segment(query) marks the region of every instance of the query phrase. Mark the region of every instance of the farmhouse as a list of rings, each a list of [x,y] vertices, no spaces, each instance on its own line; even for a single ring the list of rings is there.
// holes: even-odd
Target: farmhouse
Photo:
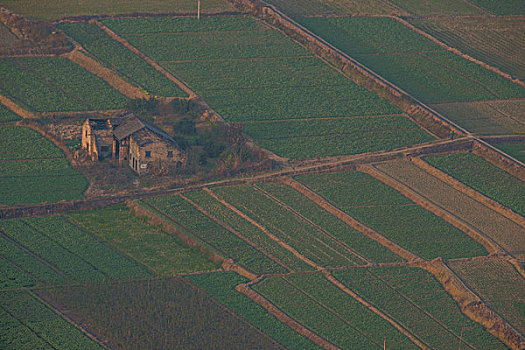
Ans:
[[[187,156],[178,146],[175,140],[164,132],[146,122],[133,113],[125,112],[110,118],[102,119],[88,118],[82,125],[82,147],[93,160],[114,159],[120,164],[128,163],[133,170],[140,175],[154,171],[161,171],[165,172],[172,168],[181,168],[186,164]]]

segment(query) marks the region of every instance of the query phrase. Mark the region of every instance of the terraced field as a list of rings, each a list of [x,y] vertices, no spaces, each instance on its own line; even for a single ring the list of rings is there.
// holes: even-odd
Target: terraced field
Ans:
[[[18,59],[6,58],[0,59],[0,92],[31,111],[42,112],[78,111],[87,110],[104,110],[121,108],[127,102],[127,98],[112,88],[105,82],[67,59],[52,57],[27,57]]]
[[[431,140],[432,138],[409,121],[398,114],[399,110],[377,96],[343,76],[290,39],[259,21],[246,17],[211,17],[197,21],[191,18],[123,20],[103,20],[105,24],[143,52],[154,59],[176,76],[187,83],[215,110],[226,120],[247,123],[246,132],[265,147],[281,156],[297,158],[349,154],[402,147]],[[295,132],[287,136],[274,135],[271,140],[264,136],[267,130],[278,127],[281,131],[283,125]],[[382,116],[395,114],[384,121],[384,126],[375,120],[370,121],[366,118],[359,118],[349,121],[346,117]],[[357,132],[369,134],[369,142],[358,144],[356,137]],[[315,147],[308,145],[307,138],[312,137],[311,130],[318,127],[319,131],[315,136]],[[278,121],[286,121],[289,125],[254,123],[260,121]],[[390,121],[401,126],[394,131],[388,127]],[[333,117],[342,118],[337,120],[328,119]]]
[[[375,230],[387,238],[415,254],[427,259],[439,257],[447,258],[485,255],[486,251],[483,247],[465,234],[425,209],[416,205],[398,192],[368,175],[360,172],[341,173],[310,175],[300,175],[296,179],[322,196],[335,206],[369,227]],[[420,242],[426,242],[423,246]]]
[[[523,293],[525,289],[525,279],[516,271],[514,267],[504,260],[489,258],[485,259],[465,260],[450,261],[449,265],[460,278],[471,288],[491,307],[523,334],[525,331],[525,315],[524,311],[525,303],[525,297]]]
[[[216,251],[222,256],[226,258],[232,258],[239,264],[256,273],[286,272],[286,269],[274,261],[250,244],[233,233],[212,220],[192,205],[179,196],[171,196],[167,197],[158,197],[145,200],[145,202],[153,207],[186,232]]]
[[[260,306],[245,296],[234,290],[235,286],[248,282],[248,280],[232,272],[226,272],[224,273],[217,273],[193,275],[186,278],[204,290],[219,302],[225,305],[233,311],[241,316],[247,321],[263,332],[267,334],[282,345],[289,349],[303,350],[318,349],[320,348],[306,338],[298,334],[276,319]]]
[[[254,285],[253,289],[265,297],[293,318],[297,320],[326,340],[343,349],[376,349],[382,346],[382,339],[387,338],[394,344],[404,349],[417,348],[413,343],[390,324],[329,282],[321,275],[301,275],[285,277],[269,277]]]
[[[155,95],[162,96],[185,97],[185,93],[163,75],[138,56],[113,39],[102,30],[94,24],[80,23],[64,23],[58,26],[62,30],[69,36],[79,43],[100,62],[107,67],[115,70],[122,76],[128,80],[140,86],[147,91]]]
[[[111,347],[120,347],[128,349],[207,349],[211,348],[234,349],[280,349],[279,344],[213,299],[204,292],[182,279],[181,278],[139,281],[130,283],[81,285],[42,290],[38,292],[42,297],[102,339]]]
[[[522,181],[481,158],[470,153],[458,153],[442,156],[425,157],[424,160],[441,170],[486,196],[495,200],[513,210],[524,217],[525,214],[525,204],[522,199],[525,198],[525,188]]]
[[[71,167],[61,150],[34,130],[20,126],[0,126],[0,193],[0,204],[11,205],[49,201],[68,200],[82,198],[83,193],[87,187],[87,182],[83,175]]]
[[[334,272],[335,277],[375,306],[388,314],[403,325],[429,347],[437,349],[448,349],[457,347],[461,338],[461,348],[504,349],[505,347],[499,340],[488,333],[480,326],[463,315],[457,305],[436,280],[432,275],[420,269],[409,267],[389,267],[391,268],[361,269]]]
[[[10,350],[37,349],[70,349],[80,350],[103,349],[103,347],[93,341],[67,321],[59,316],[54,310],[38,300],[31,293],[24,291],[14,291],[10,292],[0,292],[0,326],[2,330],[2,335],[0,342],[2,349]]]
[[[173,276],[179,273],[187,273],[199,271],[210,271],[217,268],[216,264],[205,258],[198,249],[191,248],[177,237],[167,233],[159,227],[148,224],[145,218],[136,217],[128,208],[122,205],[89,211],[73,212],[65,215],[66,219],[81,227],[87,232],[100,239],[113,248],[131,257],[138,262],[147,267],[156,274],[162,276]]]
[[[0,236],[2,240],[2,250],[5,255],[2,265],[16,277],[14,281],[6,276],[2,276],[2,285],[6,288],[22,287],[87,281],[91,282],[109,280],[127,280],[146,277],[150,274],[135,262],[112,250],[90,235],[60,217],[45,217],[26,219],[0,221]]]
[[[451,213],[463,220],[476,229],[491,238],[510,253],[518,257],[523,256],[523,251],[525,251],[525,228],[498,213],[429,174],[409,161],[393,161],[376,165],[377,168],[391,176]]]
[[[73,16],[104,14],[120,14],[140,12],[145,13],[191,12],[195,13],[197,10],[197,3],[193,0],[154,0],[146,2],[139,0],[114,0],[108,5],[106,1],[97,0],[84,3],[73,0],[67,0],[59,2],[43,2],[35,0],[21,2],[17,0],[4,0],[3,5],[18,13],[32,17],[51,19]],[[229,11],[233,9],[232,5],[226,0],[207,0],[202,2],[202,10],[206,12]]]

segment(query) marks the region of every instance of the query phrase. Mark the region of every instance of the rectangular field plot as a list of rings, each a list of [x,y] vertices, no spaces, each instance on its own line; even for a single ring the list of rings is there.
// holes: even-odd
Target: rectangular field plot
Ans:
[[[21,118],[13,112],[8,109],[2,105],[0,103],[0,123],[5,122],[11,122],[20,120]]]
[[[521,142],[517,142],[505,144],[495,144],[494,146],[523,163],[525,163],[525,141],[519,141]]]
[[[216,273],[192,275],[186,277],[194,284],[203,289],[216,300],[223,304],[260,330],[268,335],[285,347],[292,350],[302,350],[321,349],[308,339],[300,335],[278,320],[271,315],[263,308],[244,295],[235,290],[235,286],[249,282],[248,280],[232,272],[224,272],[222,273]]]
[[[389,315],[404,326],[430,348],[437,349],[449,349],[456,348],[460,342],[460,336],[462,341],[461,348],[474,349],[505,349],[506,347],[497,339],[484,330],[482,326],[472,321],[463,314],[455,302],[432,275],[421,269],[409,267],[390,267],[386,268],[360,269],[334,272],[334,276],[352,290],[376,307]]]
[[[184,273],[215,270],[216,265],[204,257],[198,250],[190,248],[177,237],[167,233],[159,227],[148,224],[145,218],[136,217],[130,210],[124,206],[119,205],[111,207],[89,211],[73,212],[66,215],[67,219],[73,222],[114,248],[124,253],[154,271],[161,276],[172,276],[178,273]]]
[[[16,58],[18,59],[5,58],[0,60],[0,91],[24,107],[37,112],[49,112],[95,110],[104,110],[121,108],[127,102],[127,98],[111,87],[107,83],[65,58],[48,57],[28,58]]]
[[[283,157],[298,159],[327,156],[335,156],[380,151],[388,151],[398,148],[433,141],[434,137],[424,131],[404,116],[386,116],[380,117],[330,118],[323,119],[288,121],[251,122],[244,124],[244,132],[256,139],[261,146]]]
[[[81,23],[63,23],[58,27],[78,42],[100,62],[111,69],[116,69],[118,73],[128,80],[140,86],[149,92],[159,96],[186,97],[185,93],[158,71],[138,56],[116,41],[114,40],[101,29],[93,24]]]
[[[419,15],[446,14],[483,14],[483,11],[465,1],[459,0],[442,0],[438,1],[430,0],[388,0],[392,3],[412,14]]]
[[[252,186],[239,186],[213,188],[213,192],[221,198],[264,227],[275,236],[285,242],[303,256],[317,264],[324,267],[354,266],[364,264],[363,260],[356,255],[344,244],[317,227],[305,220],[295,212],[284,207],[272,198],[253,187]]]
[[[279,349],[279,345],[269,337],[208,296],[205,292],[182,279],[175,278],[112,284],[96,284],[72,286],[42,290],[38,293],[47,301],[106,342],[110,348],[137,349]]]
[[[2,332],[2,337],[0,337],[0,348],[7,350],[54,349],[69,349],[73,350],[104,349],[104,348],[92,340],[46,305],[38,300],[27,292],[23,291],[14,291],[10,292],[0,292],[0,328]]]
[[[361,1],[357,0],[330,0],[326,1],[320,0],[297,0],[293,1],[285,0],[269,0],[268,2],[292,17],[303,17],[321,15],[352,14],[356,15],[373,14],[379,15],[386,14],[397,13],[398,9],[389,3],[378,0]]]
[[[233,211],[204,191],[196,191],[185,194],[185,197],[188,198],[208,212],[213,217],[221,221],[235,230],[252,242],[268,256],[270,256],[289,271],[301,271],[310,270],[313,268],[299,259],[290,252],[273,240],[263,231],[258,227]]]
[[[383,246],[357,231],[353,229],[345,223],[326,211],[315,203],[307,198],[303,195],[292,188],[282,183],[262,183],[257,186],[295,210],[307,219],[324,230],[329,234],[355,251],[366,260],[380,263],[400,261],[402,259]]]
[[[521,333],[525,333],[525,315],[524,311],[525,305],[525,279],[516,271],[514,267],[507,262],[503,260],[492,258],[485,258],[487,259],[463,260],[452,261],[448,263],[455,273],[492,308],[497,312]]]
[[[343,349],[377,349],[382,347],[384,338],[403,349],[414,349],[418,347],[386,321],[371,311],[323,277],[321,274],[314,275],[295,275],[283,277],[269,277],[254,285],[253,289],[262,295],[288,315],[324,339]]]
[[[111,3],[101,0],[85,2],[80,2],[76,0],[68,0],[57,2],[44,2],[37,0],[30,0],[21,2],[17,0],[6,0],[2,3],[15,12],[32,17],[54,19],[73,16],[109,14],[113,15],[139,12],[156,13],[197,12],[197,3],[193,0],[151,0],[147,1],[139,0],[112,0]],[[226,0],[208,0],[202,1],[201,8],[202,12],[232,11],[234,7]]]
[[[62,151],[52,143],[34,130],[20,126],[0,126],[0,194],[0,204],[11,205],[69,200],[81,198],[88,184],[82,174],[72,168]]]
[[[355,172],[341,173],[297,176],[297,179],[325,198],[334,205],[359,221],[415,254],[427,259],[439,257],[447,258],[486,255],[485,249],[479,244],[462,232],[425,209],[416,205],[398,192],[367,174]]]
[[[522,198],[525,198],[525,187],[522,181],[499,168],[486,161],[482,158],[470,153],[457,153],[452,155],[424,157],[425,161],[481,193],[495,200],[519,214],[525,217],[525,203]]]
[[[392,177],[396,180],[404,184],[418,193],[464,221],[471,226],[489,237],[507,251],[511,254],[519,256],[525,252],[525,228],[479,202],[428,173],[411,162],[402,160],[387,162],[375,165],[376,168]]]
[[[15,266],[26,274],[38,285],[54,284],[64,281],[86,281],[125,280],[148,277],[149,273],[135,262],[110,249],[96,239],[60,217],[46,217],[17,220],[8,220],[0,222],[0,233],[3,238],[2,247],[8,254],[2,263]],[[22,253],[16,257],[16,252]]]
[[[232,258],[236,262],[251,271],[258,273],[274,273],[286,272],[285,268],[272,260],[262,252],[208,217],[192,205],[179,196],[166,196],[143,200],[148,204],[152,206],[160,213],[168,217],[171,223],[173,223],[190,235],[216,251],[222,256],[226,258]]]
[[[472,18],[464,17],[458,18],[449,17],[445,20],[428,18],[424,19],[412,19],[411,23],[450,46],[454,47],[471,56],[496,67],[522,80],[525,79],[525,62],[521,59],[525,54],[525,49],[522,44],[525,40],[525,23],[520,19],[504,17],[492,17]]]
[[[441,103],[437,104],[430,104],[431,107],[459,125],[472,132],[488,135],[493,134],[498,134],[521,133],[525,132],[525,98],[520,100],[496,101],[462,102]]]

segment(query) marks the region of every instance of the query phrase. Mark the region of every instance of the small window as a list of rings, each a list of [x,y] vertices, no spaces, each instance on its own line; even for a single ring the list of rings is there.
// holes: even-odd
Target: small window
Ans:
[[[167,158],[173,158],[173,151],[168,151],[167,154]]]
[[[151,158],[151,151],[145,151],[145,157],[147,158]]]

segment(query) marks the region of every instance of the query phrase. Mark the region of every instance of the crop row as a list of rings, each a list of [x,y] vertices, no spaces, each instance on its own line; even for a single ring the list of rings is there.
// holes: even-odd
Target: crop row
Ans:
[[[265,333],[284,346],[289,349],[295,350],[319,349],[306,338],[300,335],[275,318],[260,306],[247,297],[234,290],[236,286],[248,282],[248,280],[232,272],[225,272],[223,273],[218,273],[191,275],[187,277],[191,282],[203,289],[215,299],[223,304],[260,330]]]
[[[468,0],[473,3],[484,8],[489,11],[497,15],[521,15],[525,14],[525,5],[523,2],[511,0],[500,0],[496,1],[488,0]]]
[[[332,284],[321,275],[301,275],[286,277],[269,277],[254,285],[253,289],[261,294],[291,317],[326,340],[343,349],[376,349],[382,347],[382,340],[386,337],[393,343],[404,349],[417,348],[412,343],[395,329],[391,325]]]
[[[146,90],[156,95],[163,96],[185,97],[185,93],[158,71],[135,54],[113,39],[101,29],[94,25],[82,23],[63,23],[58,27],[78,42],[105,65],[111,69],[115,69],[129,79],[135,82]]]
[[[281,183],[263,183],[257,185],[287,205],[291,207],[309,220],[323,229],[331,235],[351,248],[368,260],[379,263],[400,261],[399,257],[378,243],[352,228],[336,217],[323,209],[292,188]]]
[[[231,187],[222,187],[213,189],[219,196],[265,227],[274,235],[281,239],[307,258],[324,267],[351,266],[362,263],[360,259],[351,254],[347,249],[329,237],[323,232],[302,219],[252,187],[248,186],[233,186]]]
[[[90,339],[79,330],[62,318],[52,310],[25,291],[15,291],[13,292],[4,292],[0,293],[0,329],[2,329],[2,335],[0,342],[2,349],[11,349],[15,350],[30,349],[76,349],[80,350],[89,349],[101,349],[103,348]]]
[[[387,151],[416,144],[432,141],[433,137],[428,134],[404,117],[398,116],[396,117],[373,117],[345,118],[271,122],[259,123],[246,123],[244,130],[247,134],[258,140],[261,146],[281,156],[300,159],[321,156],[333,156],[380,151]]]
[[[434,278],[433,276],[421,269],[409,267],[393,267],[366,270],[364,269],[334,272],[335,277],[375,306],[392,316],[396,320],[404,325],[414,334],[431,348],[440,349],[449,349],[458,345],[461,339],[475,348],[492,349],[504,349],[504,345],[497,339],[484,330],[482,326],[472,321],[462,313],[455,302]],[[470,346],[462,344],[462,348]]]
[[[15,59],[7,58],[0,60],[0,89],[10,97],[14,99],[24,107],[39,112],[47,112],[70,111],[98,109],[111,109],[120,108],[126,103],[127,99],[99,78],[92,75],[87,71],[64,58],[38,57],[40,58],[23,58]]]
[[[215,249],[223,256],[232,258],[241,265],[256,273],[284,272],[284,268],[273,261],[258,250],[231,232],[227,230],[206,216],[179,196],[165,196],[145,200],[145,202],[153,206],[190,233]]]
[[[100,281],[106,279],[127,279],[147,277],[148,273],[136,263],[112,250],[107,247],[88,234],[80,230],[59,217],[47,217],[21,220],[8,220],[0,223],[0,231],[5,235],[22,246],[40,259],[41,264],[51,265],[72,280],[81,281]],[[16,264],[21,263],[20,268],[25,269],[25,262],[29,261],[28,272],[35,268],[34,260],[28,259],[12,262]]]
[[[148,224],[146,219],[134,216],[127,207],[120,205],[88,211],[73,212],[66,215],[67,219],[78,225],[91,234],[105,242],[110,246],[122,252],[151,269],[161,276],[172,276],[178,273],[212,270],[217,266],[203,256],[197,249],[191,248],[175,236],[167,233],[159,227]]]
[[[306,175],[297,177],[298,180],[320,194],[334,205],[359,221],[412,252],[424,258],[430,259],[438,257],[448,258],[469,257],[482,255],[486,254],[485,248],[456,228],[430,212],[414,204],[401,194],[370,176],[359,172],[332,174]]]
[[[21,119],[20,117],[11,111],[7,109],[7,108],[0,104],[0,123],[3,122],[8,122],[17,121]]]
[[[330,40],[330,42],[341,50],[350,54],[398,53],[402,52],[425,51],[442,51],[442,48],[430,40],[413,31],[394,19],[383,17],[371,18],[367,17],[357,18],[304,18],[299,22],[320,36]]]
[[[477,191],[497,201],[513,210],[521,215],[525,215],[525,204],[523,200],[525,197],[525,188],[522,181],[481,158],[470,153],[457,153],[452,155],[424,157],[425,161],[443,171]]]
[[[409,12],[417,15],[448,14],[452,15],[465,14],[482,14],[482,12],[476,7],[466,1],[458,0],[443,0],[439,1],[427,0],[388,0],[392,3]]]
[[[98,337],[106,340],[109,347],[129,349],[236,349],[240,348],[261,349],[278,349],[277,345],[269,338],[211,298],[203,291],[180,278],[147,280],[128,283],[78,285],[42,290],[39,294],[45,299],[56,305],[64,312],[95,332]]]
[[[210,214],[228,225],[248,239],[268,254],[276,258],[289,268],[295,271],[311,270],[312,268],[300,260],[291,253],[269,237],[262,230],[246,220],[222,204],[204,191],[196,191],[185,194],[185,196],[202,207]]]
[[[268,3],[272,4],[289,15],[296,17],[304,17],[322,15],[342,15],[346,14],[361,15],[365,14],[382,15],[390,14],[396,11],[395,7],[389,3],[378,0],[370,0],[365,2],[357,0],[343,0],[333,1],[311,0],[288,1],[286,0],[269,0]]]

